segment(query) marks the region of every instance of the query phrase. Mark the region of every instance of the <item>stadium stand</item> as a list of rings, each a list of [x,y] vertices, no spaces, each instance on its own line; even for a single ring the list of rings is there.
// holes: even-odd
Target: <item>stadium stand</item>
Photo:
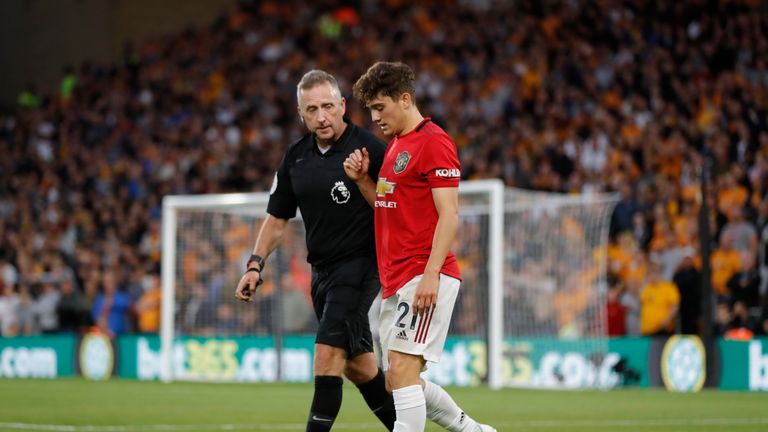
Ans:
[[[339,77],[346,91],[367,66],[379,59],[406,61],[418,71],[420,105],[457,140],[465,179],[502,178],[509,186],[570,193],[617,190],[623,197],[612,218],[609,264],[613,285],[611,318],[625,314],[631,319],[619,334],[639,331],[639,296],[652,261],[661,265],[662,279],[675,281],[680,294],[678,331],[695,332],[700,303],[696,282],[701,265],[697,216],[701,201],[699,172],[705,161],[711,161],[713,181],[709,190],[712,281],[718,296],[718,332],[746,327],[755,334],[768,333],[768,5],[759,1],[622,2],[618,1],[407,1],[361,2],[357,7],[291,0],[244,2],[239,13],[218,19],[209,26],[129,46],[116,65],[82,64],[65,72],[56,94],[40,94],[30,87],[22,92],[16,112],[0,114],[0,326],[3,336],[61,330],[76,331],[94,323],[115,333],[140,330],[134,305],[156,284],[160,255],[160,205],[163,195],[267,190],[284,147],[303,133],[295,112],[294,83],[309,67],[325,68]],[[365,111],[348,96],[348,114],[359,123],[368,124]]]

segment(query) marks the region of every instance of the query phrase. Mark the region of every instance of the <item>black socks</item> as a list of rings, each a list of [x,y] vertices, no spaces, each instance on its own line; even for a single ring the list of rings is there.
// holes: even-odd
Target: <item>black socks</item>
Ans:
[[[312,404],[308,418],[306,432],[325,432],[330,431],[341,407],[343,378],[335,376],[315,376],[315,390]],[[386,389],[385,374],[379,370],[377,375],[368,382],[357,386],[365,401],[371,410],[379,419],[389,431],[393,431],[396,418],[396,414],[393,397]]]
[[[342,400],[342,389],[343,381],[341,377],[335,376],[315,376],[315,390],[311,408],[307,422],[306,432],[325,432],[330,431],[341,406]]]
[[[380,368],[378,373],[373,379],[366,383],[357,386],[365,401],[372,411],[390,432],[394,429],[394,425],[396,418],[396,413],[392,394],[388,393],[386,389],[386,383],[384,374]]]

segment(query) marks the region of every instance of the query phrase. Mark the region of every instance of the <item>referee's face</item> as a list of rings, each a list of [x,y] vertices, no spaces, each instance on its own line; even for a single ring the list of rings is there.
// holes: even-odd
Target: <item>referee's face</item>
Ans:
[[[339,139],[345,130],[346,124],[343,119],[345,112],[345,100],[330,83],[325,82],[301,91],[298,110],[303,122],[322,144],[328,145],[332,144]]]

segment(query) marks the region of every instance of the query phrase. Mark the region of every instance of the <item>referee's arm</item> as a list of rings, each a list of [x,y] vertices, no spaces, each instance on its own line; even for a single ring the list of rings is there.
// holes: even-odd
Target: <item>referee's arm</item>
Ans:
[[[288,219],[284,219],[276,217],[268,213],[258,234],[252,253],[260,256],[266,260],[268,256],[272,253],[281,242],[285,232],[285,229],[288,223]],[[252,262],[249,266],[257,266],[256,262]]]
[[[285,228],[288,223],[288,219],[283,219],[267,214],[258,234],[253,250],[253,254],[261,257],[265,260],[279,244],[284,236]],[[235,291],[235,297],[240,300],[245,301],[252,301],[252,295],[259,286],[261,278],[261,273],[263,269],[263,261],[261,264],[255,261],[249,261],[248,265],[248,269],[255,269],[255,271],[246,271],[241,278]]]

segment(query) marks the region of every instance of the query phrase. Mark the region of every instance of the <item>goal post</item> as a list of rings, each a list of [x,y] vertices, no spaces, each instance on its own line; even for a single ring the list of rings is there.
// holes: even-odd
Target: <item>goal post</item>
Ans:
[[[487,345],[488,365],[488,385],[495,389],[502,387],[501,362],[503,351],[503,302],[499,301],[503,296],[504,218],[505,211],[504,206],[505,190],[503,182],[497,179],[466,181],[461,183],[459,188],[460,196],[466,196],[470,194],[486,194],[488,201],[485,208],[488,213],[488,238],[487,251],[488,293],[487,297],[488,319]],[[466,209],[463,213],[460,205],[460,214],[467,214]]]
[[[228,213],[265,214],[269,196],[265,193],[231,193],[229,194],[173,195],[164,197],[162,204],[162,220],[161,231],[162,239],[161,276],[161,313],[160,336],[161,341],[160,364],[160,380],[164,382],[171,382],[174,378],[172,369],[173,355],[172,351],[175,334],[175,323],[177,271],[177,242],[178,216],[180,211],[188,210],[225,209]]]
[[[266,283],[260,292],[271,282],[273,286],[268,303],[258,307],[258,313],[269,324],[256,328],[222,326],[222,313],[196,314],[199,319],[188,326],[189,298],[196,295],[194,285],[204,282],[207,291],[218,289],[225,292],[213,295],[218,308],[234,310],[236,316],[249,313],[249,307],[234,300],[234,285],[241,275],[244,259],[250,253],[260,222],[266,214],[268,193],[231,193],[221,194],[166,196],[163,201],[161,278],[163,295],[161,306],[160,351],[160,377],[162,381],[207,379],[195,374],[180,371],[179,363],[189,362],[177,347],[179,339],[209,335],[228,337],[252,335],[272,337],[277,345],[293,331],[311,332],[314,318],[308,293],[309,276],[303,226],[299,216],[289,223],[289,238],[275,251],[265,272]],[[458,258],[473,268],[465,275],[463,307],[453,315],[463,321],[451,327],[451,335],[468,335],[482,338],[489,350],[489,383],[495,387],[501,385],[497,372],[501,351],[503,310],[501,302],[492,300],[502,296],[503,218],[504,186],[500,180],[465,181],[460,184],[460,241],[454,250]],[[210,274],[191,268],[202,263],[194,256],[205,256],[204,262],[215,260],[218,267]],[[284,321],[299,319],[303,313],[309,319],[305,326],[286,326]],[[224,232],[232,231],[232,225],[240,225],[239,235],[234,239]],[[278,349],[276,367],[280,368],[282,351]],[[462,249],[469,251],[473,259],[464,259]],[[218,260],[214,255],[226,255],[228,259]],[[225,281],[223,288],[216,284],[216,279]],[[490,320],[487,324],[476,322],[482,319]]]

